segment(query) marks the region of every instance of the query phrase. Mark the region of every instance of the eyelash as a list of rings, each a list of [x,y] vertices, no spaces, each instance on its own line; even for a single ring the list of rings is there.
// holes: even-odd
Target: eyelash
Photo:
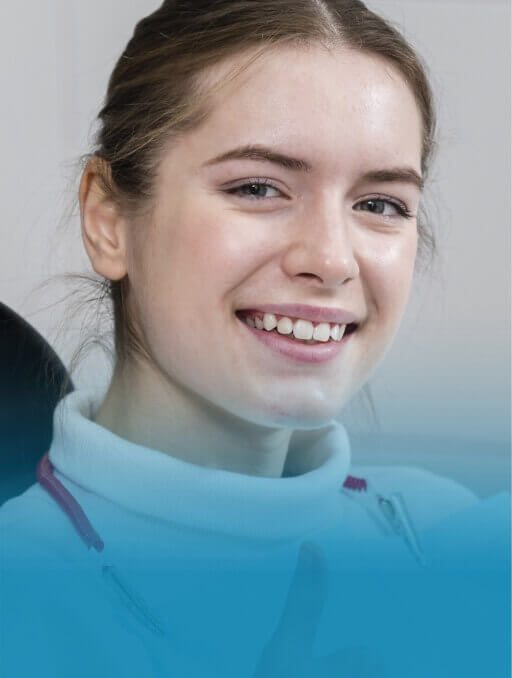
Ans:
[[[378,195],[367,198],[359,203],[357,204],[364,204],[370,202],[382,202],[393,206],[398,212],[398,216],[409,219],[414,217],[415,215],[409,211],[405,204],[400,201],[394,200],[389,198],[385,196],[380,196]],[[390,216],[388,215],[382,215],[385,216]]]
[[[415,215],[410,212],[405,204],[400,201],[390,199],[388,196],[377,195],[368,198],[357,204],[364,204],[372,201],[379,202],[383,202],[393,206],[398,212],[398,216],[405,218],[413,218]],[[237,195],[236,192],[249,186],[267,186],[281,192],[279,188],[272,182],[268,180],[251,180],[247,181],[243,184],[225,190],[225,193],[232,195]],[[251,195],[240,195],[237,197],[244,197],[250,200],[264,200],[267,198]],[[365,210],[357,210],[361,212]],[[390,215],[384,215],[388,217]]]

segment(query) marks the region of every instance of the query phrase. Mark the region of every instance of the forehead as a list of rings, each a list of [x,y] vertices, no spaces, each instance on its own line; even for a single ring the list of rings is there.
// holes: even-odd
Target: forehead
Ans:
[[[401,74],[388,62],[380,58],[341,48],[329,50],[320,46],[277,48],[262,55],[241,75],[221,88],[213,97],[211,113],[203,124],[187,138],[188,153],[211,156],[236,144],[263,144],[304,157],[319,171],[339,171],[340,164],[355,171],[390,164],[407,164],[421,172],[422,121],[413,93]],[[221,82],[240,61],[240,57],[227,60],[206,75],[210,82]]]

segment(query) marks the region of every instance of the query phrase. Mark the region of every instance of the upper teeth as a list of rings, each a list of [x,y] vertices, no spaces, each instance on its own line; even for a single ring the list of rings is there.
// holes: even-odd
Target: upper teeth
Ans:
[[[322,322],[315,325],[309,321],[302,319],[292,319],[288,317],[282,316],[278,320],[274,314],[270,313],[264,313],[262,318],[260,315],[252,314],[247,315],[245,319],[250,326],[269,331],[276,329],[278,333],[285,335],[293,334],[296,339],[326,342],[330,339],[337,341],[341,341],[347,325],[333,324]]]

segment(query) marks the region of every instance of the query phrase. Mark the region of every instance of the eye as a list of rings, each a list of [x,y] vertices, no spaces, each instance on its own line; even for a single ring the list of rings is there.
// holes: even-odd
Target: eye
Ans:
[[[379,197],[375,197],[360,202],[353,208],[357,211],[367,211],[378,216],[393,217],[399,216],[406,218],[412,218],[414,215],[407,209],[406,205],[398,201],[392,200],[388,198]]]
[[[225,190],[226,193],[240,197],[246,197],[251,200],[257,200],[275,198],[283,195],[281,191],[275,187],[272,183],[268,181],[254,180]],[[274,193],[274,195],[268,193]]]

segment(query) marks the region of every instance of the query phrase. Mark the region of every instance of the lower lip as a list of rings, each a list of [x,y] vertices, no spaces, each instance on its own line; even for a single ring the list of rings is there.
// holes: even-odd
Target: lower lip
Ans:
[[[241,320],[238,319],[253,336],[274,351],[280,354],[299,362],[308,363],[319,363],[326,362],[335,358],[343,349],[345,345],[354,332],[343,337],[341,341],[332,341],[310,345],[300,343],[286,335],[281,335],[276,332],[270,332],[251,327]]]

